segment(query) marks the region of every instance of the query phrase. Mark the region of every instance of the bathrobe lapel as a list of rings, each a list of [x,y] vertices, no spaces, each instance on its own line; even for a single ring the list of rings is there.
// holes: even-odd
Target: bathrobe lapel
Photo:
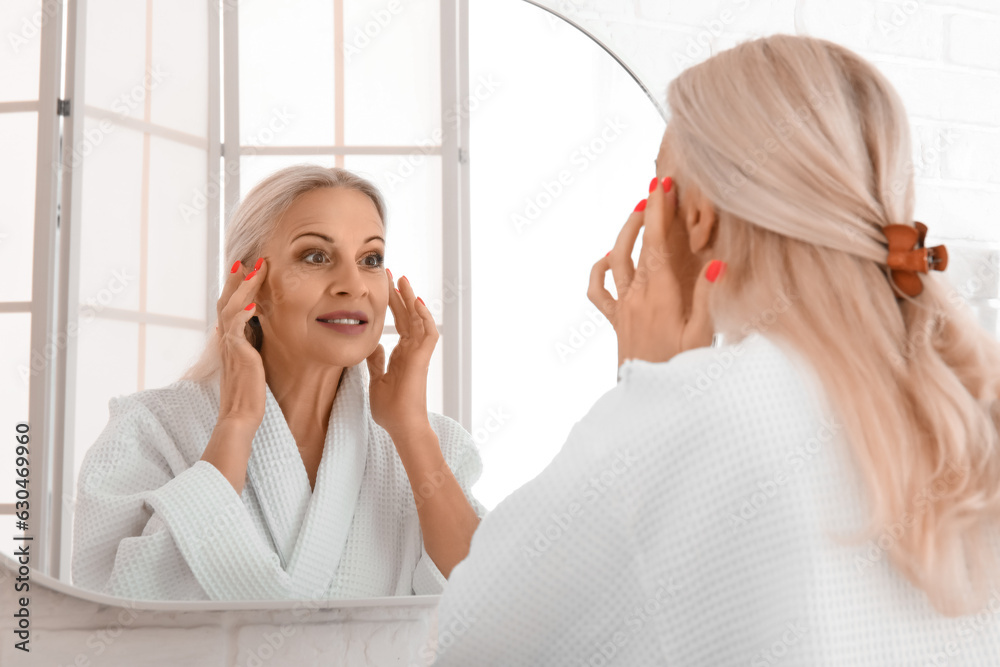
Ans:
[[[266,394],[264,416],[252,442],[252,449],[247,468],[247,481],[258,501],[262,514],[284,568],[290,562],[297,536],[311,498],[311,491],[306,470],[295,442],[280,407],[269,386],[265,385]]]
[[[252,485],[285,570],[289,574],[298,595],[306,597],[323,597],[336,572],[354,515],[367,459],[370,414],[367,396],[368,371],[366,360],[345,370],[345,377],[333,403],[314,491],[310,489],[307,472],[281,409],[271,391],[267,388],[265,416],[253,442],[252,452],[248,465],[248,479]]]

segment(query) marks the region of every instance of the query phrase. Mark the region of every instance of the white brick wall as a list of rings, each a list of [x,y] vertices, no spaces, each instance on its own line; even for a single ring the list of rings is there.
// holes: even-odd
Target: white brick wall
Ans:
[[[949,46],[948,58],[950,62],[973,67],[984,67],[994,70],[1000,70],[1000,19],[960,14],[955,14],[949,17],[947,32],[947,42]]]
[[[954,282],[1000,252],[1000,0],[683,0],[554,0],[544,3],[571,17],[617,52],[659,100],[665,96],[666,86],[682,69],[749,38],[776,33],[809,34],[843,44],[873,62],[892,82],[903,98],[911,123],[917,196],[916,218],[930,225],[929,244],[951,241],[951,264],[945,274]],[[981,288],[970,300],[980,313],[983,324],[996,334],[996,302],[986,301],[998,296],[995,271],[992,283]]]

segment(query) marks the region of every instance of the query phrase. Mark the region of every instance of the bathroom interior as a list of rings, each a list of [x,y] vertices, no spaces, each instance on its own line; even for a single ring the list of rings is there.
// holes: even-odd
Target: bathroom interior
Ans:
[[[654,173],[655,149],[669,119],[665,87],[681,70],[750,38],[776,33],[811,35],[844,44],[873,62],[899,90],[911,120],[917,220],[934,220],[927,245],[947,242],[951,260],[946,276],[994,338],[998,334],[1000,213],[1000,5],[993,0],[710,0],[8,0],[0,16],[0,137],[0,199],[8,209],[0,225],[0,262],[8,271],[0,286],[0,336],[8,350],[0,390],[0,415],[12,441],[16,424],[30,424],[31,522],[18,528],[18,467],[12,445],[0,470],[0,665],[400,665],[434,628],[437,595],[331,600],[161,601],[114,598],[73,585],[71,573],[75,488],[85,453],[107,423],[109,398],[172,383],[204,347],[226,270],[221,253],[226,216],[254,184],[281,167],[305,162],[348,168],[380,187],[388,206],[387,266],[417,285],[442,334],[431,359],[427,388],[428,410],[450,416],[472,434],[484,465],[473,492],[489,511],[550,464],[584,410],[615,384],[615,331],[585,295],[591,266],[613,244],[618,228]],[[31,653],[16,650],[11,640],[25,567],[16,554],[30,544]],[[388,317],[381,341],[388,355],[400,338]]]

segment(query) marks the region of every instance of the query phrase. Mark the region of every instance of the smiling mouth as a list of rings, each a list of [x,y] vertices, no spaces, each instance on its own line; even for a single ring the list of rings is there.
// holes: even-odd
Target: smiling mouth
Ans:
[[[354,325],[363,324],[367,321],[356,319],[344,318],[330,319],[326,319],[316,318],[321,322],[336,324],[343,324]]]

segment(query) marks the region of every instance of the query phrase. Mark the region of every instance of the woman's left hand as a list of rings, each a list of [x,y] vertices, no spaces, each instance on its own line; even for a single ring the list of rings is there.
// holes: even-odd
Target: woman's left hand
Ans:
[[[663,179],[651,190],[644,211],[634,210],[622,228],[613,249],[593,265],[587,296],[612,324],[618,338],[619,366],[628,358],[657,362],[667,361],[684,350],[711,345],[714,331],[708,308],[708,289],[710,285],[704,270],[710,262],[700,272],[695,285],[690,316],[685,318],[681,286],[670,265],[667,241],[670,226],[674,224],[677,204],[676,191],[669,180]],[[643,240],[637,267],[633,265],[631,256],[639,231],[644,227]],[[618,295],[617,302],[604,286],[607,269],[611,268]]]
[[[418,299],[405,276],[400,278],[398,292],[392,283],[391,272],[385,275],[389,285],[389,304],[400,339],[393,349],[389,359],[388,370],[385,370],[385,351],[381,342],[367,359],[370,376],[370,405],[373,419],[392,436],[403,435],[428,426],[426,391],[429,365],[439,334],[432,314],[422,300]]]

